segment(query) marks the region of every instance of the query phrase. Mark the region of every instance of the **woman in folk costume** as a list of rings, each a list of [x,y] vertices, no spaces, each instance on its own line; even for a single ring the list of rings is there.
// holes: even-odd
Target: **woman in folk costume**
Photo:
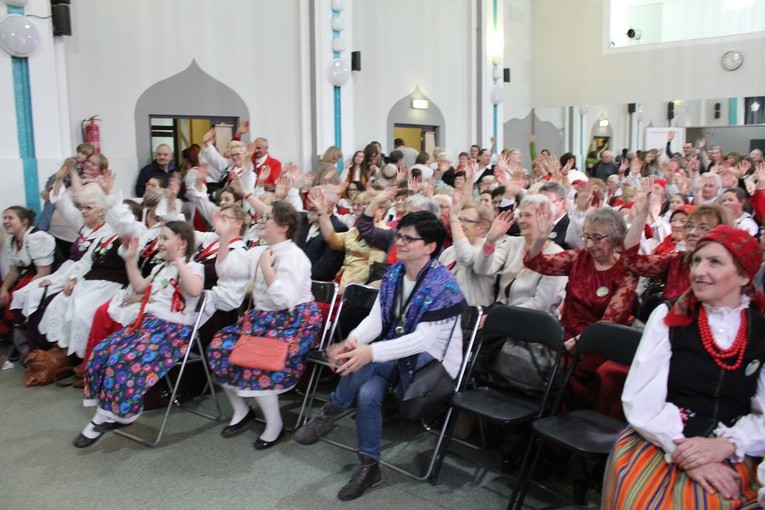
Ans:
[[[78,215],[81,226],[78,237],[72,245],[69,254],[69,258],[52,274],[42,279],[36,284],[27,286],[14,294],[11,304],[11,309],[19,311],[27,319],[27,326],[26,330],[28,341],[32,349],[38,347],[41,343],[38,325],[46,306],[55,296],[69,285],[71,276],[70,271],[90,250],[93,245],[98,243],[102,238],[110,236],[113,232],[104,219],[106,210],[102,194],[90,193],[80,195],[77,208],[68,198],[58,203],[57,208],[64,202],[68,202],[68,206]]]
[[[661,305],[651,315],[626,381],[622,399],[629,424],[617,441],[606,468],[603,497],[603,509],[636,508],[757,508],[757,483],[752,458],[765,455],[765,371],[761,368],[765,357],[765,318],[762,314],[763,295],[755,292],[752,281],[763,257],[757,241],[744,231],[725,224],[708,231],[696,244],[691,256],[690,269],[691,288],[681,296],[673,306]]]
[[[104,432],[133,424],[143,409],[143,396],[183,355],[188,345],[196,316],[195,308],[204,286],[204,270],[201,264],[189,260],[194,249],[194,230],[186,222],[170,221],[162,227],[158,243],[164,262],[155,268],[147,279],[142,276],[137,263],[139,252],[138,240],[133,239],[125,252],[125,265],[131,285],[135,291],[143,294],[140,313],[135,323],[113,334],[96,346],[85,368],[84,405],[97,407],[94,417],[73,443],[76,448],[90,447]]]
[[[246,252],[228,251],[232,233],[226,229],[222,216],[216,222],[216,231],[221,239],[216,268],[219,276],[253,282],[251,307],[237,324],[225,328],[217,333],[207,350],[207,358],[214,377],[222,384],[234,410],[230,424],[222,430],[223,437],[229,438],[241,434],[256,416],[245,399],[253,397],[265,416],[266,428],[254,443],[256,449],[266,449],[276,444],[283,435],[283,422],[279,406],[278,395],[294,387],[304,369],[304,356],[320,336],[322,324],[322,315],[311,292],[311,263],[303,251],[292,242],[299,224],[299,215],[293,206],[283,201],[274,201],[267,214],[262,215],[262,237],[270,246],[259,246]],[[268,337],[290,343],[285,368],[278,371],[268,371],[235,366],[229,358],[241,334]]]
[[[381,453],[382,417],[382,403],[395,370],[401,375],[401,389],[405,392],[415,371],[434,359],[441,361],[445,371],[453,378],[457,375],[462,359],[462,332],[459,326],[460,317],[467,305],[457,282],[448,269],[436,261],[446,236],[444,224],[429,212],[421,211],[407,214],[402,218],[395,238],[399,261],[384,274],[378,297],[369,314],[344,342],[333,344],[327,351],[328,358],[342,378],[319,415],[297,431],[293,437],[299,444],[314,444],[331,429],[338,416],[356,402],[356,426],[359,445],[360,466],[354,476],[338,493],[339,500],[351,500],[360,497],[365,491],[381,482],[379,462]]]

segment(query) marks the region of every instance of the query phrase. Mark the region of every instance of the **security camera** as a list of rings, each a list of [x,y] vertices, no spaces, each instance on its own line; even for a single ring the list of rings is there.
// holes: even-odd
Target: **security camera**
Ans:
[[[641,30],[637,29],[629,28],[626,34],[630,39],[640,40],[642,36],[642,34]]]

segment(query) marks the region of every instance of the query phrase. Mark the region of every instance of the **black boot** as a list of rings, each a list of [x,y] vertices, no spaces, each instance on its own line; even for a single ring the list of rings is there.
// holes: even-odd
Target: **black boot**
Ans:
[[[382,482],[381,477],[381,473],[378,461],[365,455],[359,455],[361,464],[354,476],[338,493],[338,498],[345,501],[353,500],[359,497],[368,489],[377,486]]]
[[[307,445],[314,444],[331,429],[337,417],[341,414],[343,410],[333,406],[327,402],[322,408],[322,413],[318,415],[295,432],[293,439],[300,444]]]

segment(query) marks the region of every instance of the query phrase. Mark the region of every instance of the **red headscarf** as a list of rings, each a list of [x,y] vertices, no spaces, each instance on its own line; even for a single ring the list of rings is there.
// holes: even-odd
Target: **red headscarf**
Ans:
[[[693,253],[708,243],[716,242],[725,247],[750,280],[753,280],[762,262],[762,251],[758,242],[746,231],[727,225],[718,225],[705,234],[697,243]],[[700,303],[690,288],[681,295],[664,320],[666,326],[686,326],[691,324]],[[748,293],[752,301],[752,306],[762,312],[765,307],[765,296],[751,285]]]

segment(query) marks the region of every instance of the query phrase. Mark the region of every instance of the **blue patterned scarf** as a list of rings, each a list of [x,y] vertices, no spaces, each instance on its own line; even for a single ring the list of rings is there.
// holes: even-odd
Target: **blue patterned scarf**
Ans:
[[[467,304],[455,278],[449,271],[434,259],[423,268],[418,276],[418,280],[423,279],[413,292],[404,321],[404,334],[412,333],[419,323],[444,320],[462,314],[467,308]],[[379,293],[383,323],[383,339],[389,339],[397,337],[395,328],[398,324],[396,317],[396,294],[402,286],[405,270],[403,263],[399,262],[390,267],[383,277]]]

